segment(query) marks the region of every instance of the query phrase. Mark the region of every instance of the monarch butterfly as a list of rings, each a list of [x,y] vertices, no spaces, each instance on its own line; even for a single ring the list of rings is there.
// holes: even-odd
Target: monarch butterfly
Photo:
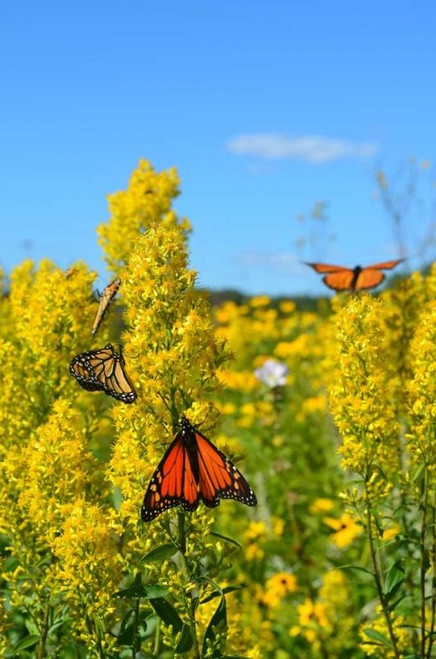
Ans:
[[[149,521],[171,507],[180,506],[187,511],[196,510],[201,500],[210,508],[218,506],[221,498],[231,498],[250,506],[255,506],[257,502],[255,494],[243,476],[227,457],[220,451],[184,417],[181,422],[181,429],[169,447],[154,473],[145,495],[141,511],[142,521]]]
[[[70,372],[76,379],[81,387],[89,391],[94,391],[101,390],[117,399],[125,403],[132,403],[137,397],[135,390],[125,370],[125,362],[121,350],[119,355],[109,342],[105,347],[82,353],[73,358],[70,364]]]
[[[116,294],[121,284],[121,280],[118,278],[113,281],[107,286],[105,288],[100,296],[100,300],[94,322],[93,327],[91,331],[92,336],[95,336],[100,325],[111,301],[112,301]]]
[[[364,267],[357,266],[353,269],[340,266],[317,263],[305,263],[313,268],[316,272],[326,274],[322,281],[330,288],[337,291],[351,291],[375,288],[384,280],[385,276],[382,270],[388,270],[393,268],[405,259],[398,259],[375,264]]]

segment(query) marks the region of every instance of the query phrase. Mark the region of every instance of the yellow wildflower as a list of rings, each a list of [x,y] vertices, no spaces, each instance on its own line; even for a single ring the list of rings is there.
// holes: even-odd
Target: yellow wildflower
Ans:
[[[399,525],[395,524],[384,529],[382,535],[382,539],[383,541],[387,541],[395,537],[399,534],[401,530]]]
[[[323,513],[328,512],[334,508],[334,501],[328,498],[321,497],[314,500],[309,509],[310,513]]]
[[[279,307],[282,312],[286,314],[290,314],[294,312],[296,308],[296,306],[294,302],[290,300],[284,300],[280,303]]]
[[[283,598],[287,595],[296,591],[297,589],[297,580],[294,575],[286,572],[279,572],[269,578],[265,584],[265,592],[262,598],[263,603],[267,606],[273,608],[277,606]]]
[[[265,295],[261,295],[256,297],[251,298],[250,303],[250,304],[253,308],[257,308],[267,306],[270,302],[270,298]]]
[[[302,604],[297,607],[299,622],[300,627],[306,627],[314,623],[321,627],[329,627],[329,622],[326,616],[325,609],[325,605],[321,602],[314,602],[312,599],[308,598]]]
[[[323,521],[335,531],[331,537],[332,541],[340,548],[343,549],[352,543],[357,536],[361,534],[362,528],[354,522],[353,518],[348,513],[344,513],[339,519],[327,517]]]

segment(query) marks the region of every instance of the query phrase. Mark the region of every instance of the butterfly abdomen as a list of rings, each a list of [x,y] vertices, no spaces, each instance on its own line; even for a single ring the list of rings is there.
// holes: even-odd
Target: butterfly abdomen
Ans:
[[[200,469],[199,471],[198,449],[195,430],[187,419],[183,418],[181,422],[182,430],[181,429],[182,440],[187,452],[192,471],[196,482],[198,485]]]
[[[356,290],[357,281],[359,276],[362,271],[362,267],[358,265],[353,270],[353,278],[351,284],[351,290]]]

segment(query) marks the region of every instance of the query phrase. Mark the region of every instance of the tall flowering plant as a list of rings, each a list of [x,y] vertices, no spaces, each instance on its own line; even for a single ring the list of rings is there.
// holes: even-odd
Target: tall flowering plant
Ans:
[[[344,496],[350,511],[366,533],[371,564],[356,566],[372,575],[377,590],[378,605],[371,620],[362,621],[361,633],[364,651],[382,656],[415,656],[431,658],[433,652],[436,617],[436,594],[434,587],[436,552],[435,532],[434,407],[435,336],[434,271],[425,280],[415,275],[395,291],[386,293],[378,300],[367,295],[355,296],[338,303],[336,358],[330,389],[330,405],[334,420],[342,439],[342,465],[353,477]]]
[[[219,415],[212,398],[220,386],[216,373],[228,356],[223,339],[216,338],[206,295],[195,288],[196,274],[188,268],[188,224],[170,209],[179,182],[174,171],[156,173],[149,163],[141,162],[127,190],[110,197],[111,218],[98,229],[109,266],[122,281],[120,295],[124,309],[123,354],[129,374],[139,395],[134,405],[115,404],[101,392],[82,391],[70,376],[67,366],[74,356],[107,339],[114,340],[114,312],[109,313],[96,338],[90,339],[95,308],[90,289],[95,276],[82,264],[75,264],[67,273],[44,261],[37,270],[29,261],[13,271],[9,296],[1,299],[0,357],[2,388],[5,394],[0,402],[1,439],[0,460],[0,524],[3,553],[2,580],[3,600],[0,604],[1,650],[7,656],[62,656],[99,657],[173,654],[197,657],[224,654],[228,635],[226,593],[237,588],[222,582],[222,572],[236,544],[222,534],[214,535],[214,516],[201,505],[192,515],[175,509],[146,524],[140,521],[141,502],[151,475],[184,414],[194,423],[203,423],[204,432],[211,433]]]

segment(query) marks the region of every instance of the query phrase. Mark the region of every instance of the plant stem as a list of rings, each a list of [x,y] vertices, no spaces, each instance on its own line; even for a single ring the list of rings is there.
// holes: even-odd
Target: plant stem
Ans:
[[[186,521],[184,512],[178,510],[178,540],[179,548],[182,558],[185,586],[189,583],[191,578],[186,559]],[[185,592],[187,610],[193,639],[193,659],[201,659],[200,651],[198,642],[195,615],[195,603],[191,592],[186,595]]]
[[[365,483],[366,488],[367,510],[367,520],[370,550],[376,585],[380,603],[385,617],[393,649],[396,659],[400,659],[400,655],[398,650],[390,613],[386,606],[385,597],[383,590],[382,580],[376,554],[372,529],[372,517],[371,506],[368,499],[367,483]]]
[[[43,622],[40,640],[38,644],[37,655],[37,659],[42,659],[45,655],[45,646],[48,633],[49,625],[49,621],[50,607],[48,601],[45,607]]]
[[[428,647],[427,658],[431,659],[431,654],[433,642],[433,637],[435,628],[436,612],[436,489],[433,489],[432,516],[432,545],[431,552],[432,560],[431,558],[432,566],[432,587],[431,610],[431,620],[429,634],[429,643]]]
[[[157,621],[156,630],[155,641],[154,645],[153,656],[158,657],[160,642],[160,628],[161,630],[160,624],[160,620],[158,617]]]
[[[420,572],[420,583],[421,605],[421,656],[426,657],[426,609],[425,590],[426,574],[425,545],[427,526],[428,491],[428,472],[427,465],[424,463],[424,480],[422,500],[422,518],[420,538],[421,561]]]
[[[140,598],[135,600],[134,628],[133,626],[132,652],[132,659],[135,659],[138,648],[138,644],[139,636],[138,632],[139,616],[140,602]]]

